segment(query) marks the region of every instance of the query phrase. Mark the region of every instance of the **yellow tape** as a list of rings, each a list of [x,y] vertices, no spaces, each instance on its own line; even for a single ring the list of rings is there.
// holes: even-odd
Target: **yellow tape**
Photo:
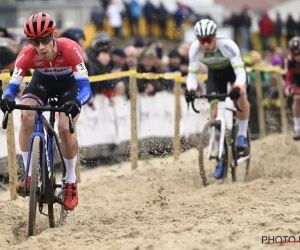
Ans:
[[[100,81],[107,80],[114,78],[130,77],[131,76],[136,77],[142,79],[154,79],[152,80],[158,79],[175,80],[175,82],[181,83],[185,83],[186,81],[186,77],[181,77],[181,74],[177,72],[173,73],[156,74],[152,73],[138,73],[134,70],[129,70],[131,71],[127,71],[107,74],[94,76],[90,76],[89,78],[90,82],[96,82]],[[256,66],[246,68],[247,72],[254,70],[262,71],[267,72],[272,72],[281,74],[285,74],[287,72],[278,66],[274,66],[254,65]],[[198,81],[203,81],[207,79],[207,75],[200,75],[197,77]],[[4,73],[0,74],[0,79],[10,81],[8,80]],[[31,78],[32,77],[24,77],[24,82],[30,82]]]

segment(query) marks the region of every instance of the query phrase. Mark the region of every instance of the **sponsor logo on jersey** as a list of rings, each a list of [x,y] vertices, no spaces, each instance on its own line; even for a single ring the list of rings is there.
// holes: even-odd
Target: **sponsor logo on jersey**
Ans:
[[[78,56],[82,61],[84,61],[80,53],[76,47],[73,47],[73,48]]]
[[[43,66],[45,64],[42,62],[35,62],[35,66]]]
[[[81,105],[83,105],[85,101],[89,99],[90,95],[91,94],[87,94],[82,98],[81,103]]]
[[[42,85],[38,84],[37,87],[43,91],[46,91],[46,88]]]
[[[63,59],[58,59],[57,58],[56,63],[58,63],[58,64],[63,62],[65,60]]]
[[[225,58],[216,58],[213,57],[209,58],[204,58],[200,61],[203,62],[204,64],[211,65],[216,65],[221,64],[227,61],[229,59]]]
[[[224,45],[224,48],[228,51],[229,51],[232,56],[233,57],[237,56],[236,52],[230,47],[228,45]]]
[[[51,68],[49,69],[44,69],[43,71],[46,73],[59,72],[59,73],[62,72],[66,71],[70,68]]]
[[[63,54],[62,50],[61,52],[60,50],[57,55],[59,56],[57,57],[61,57]]]
[[[43,58],[40,56],[42,55],[36,54],[33,60],[33,61],[37,61]]]
[[[64,97],[70,94],[70,91],[65,92],[62,96],[63,97]]]
[[[72,68],[70,67],[60,67],[56,68],[41,68],[37,69],[43,74],[48,75],[63,75],[68,74],[72,72]]]

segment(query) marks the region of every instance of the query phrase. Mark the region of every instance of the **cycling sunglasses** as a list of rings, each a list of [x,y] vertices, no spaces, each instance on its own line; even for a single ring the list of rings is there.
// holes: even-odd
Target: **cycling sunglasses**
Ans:
[[[205,38],[198,38],[199,41],[201,45],[204,45],[206,43],[210,44],[214,41],[215,37],[207,37]]]
[[[53,36],[51,35],[48,36],[43,38],[38,39],[30,40],[30,42],[34,47],[38,47],[40,44],[45,45],[46,45],[50,42],[52,41]]]

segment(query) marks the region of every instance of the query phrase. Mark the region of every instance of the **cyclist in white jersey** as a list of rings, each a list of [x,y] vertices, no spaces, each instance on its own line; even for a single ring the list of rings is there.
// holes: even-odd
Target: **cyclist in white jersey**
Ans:
[[[207,94],[227,94],[227,83],[230,82],[233,88],[229,94],[230,98],[237,101],[239,106],[242,110],[242,112],[237,112],[238,123],[239,125],[237,147],[241,149],[245,149],[248,148],[247,137],[247,131],[250,112],[250,106],[248,101],[246,92],[248,79],[244,63],[241,57],[240,51],[236,43],[232,40],[228,38],[216,35],[217,27],[216,23],[214,21],[207,19],[202,19],[195,24],[194,29],[197,39],[191,45],[189,52],[189,71],[186,84],[187,84],[186,99],[187,102],[193,102],[195,98],[195,92],[198,86],[197,77],[199,67],[201,62],[208,67],[208,78],[206,84]],[[214,174],[215,178],[219,179],[223,176],[224,166],[224,162],[220,161],[215,170]],[[211,117],[216,118],[218,100],[213,99],[209,99],[211,107]],[[216,131],[215,145],[219,150],[219,131]]]

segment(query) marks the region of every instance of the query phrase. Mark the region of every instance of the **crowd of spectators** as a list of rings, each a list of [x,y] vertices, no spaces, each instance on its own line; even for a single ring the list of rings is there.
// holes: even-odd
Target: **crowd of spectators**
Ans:
[[[127,44],[123,47],[115,47],[114,40],[106,31],[100,31],[97,33],[88,49],[84,49],[85,34],[81,28],[72,28],[65,30],[59,32],[59,36],[69,38],[77,42],[82,48],[86,65],[90,76],[125,71],[131,69],[135,69],[141,73],[154,73],[181,72],[182,76],[186,76],[189,61],[188,56],[190,44],[183,42],[178,42],[177,46],[167,48],[162,45],[161,38],[153,38],[151,34],[151,28],[148,38],[142,38],[135,35],[136,23],[134,18],[138,18],[143,14],[148,23],[158,22],[164,27],[160,22],[160,15],[153,14],[162,11],[163,5],[159,6],[160,10],[153,6],[150,1],[146,1],[145,6],[142,8],[136,0],[132,0],[126,3],[125,14],[119,11],[117,6],[112,0],[106,1],[102,1],[104,11],[115,31],[114,36],[118,37],[122,35],[121,28],[122,22],[124,15],[132,21],[132,34],[134,39],[132,44]],[[250,66],[256,63],[284,67],[284,59],[287,55],[287,51],[281,42],[282,32],[284,25],[279,14],[274,22],[268,17],[267,12],[264,12],[259,23],[263,51],[259,52],[252,49],[249,26],[251,26],[252,18],[250,9],[245,7],[239,15],[235,14],[225,19],[223,25],[231,25],[235,31],[235,40],[243,51],[247,52],[247,56],[244,57],[246,64]],[[27,38],[16,39],[13,34],[9,34],[5,28],[0,28],[0,69],[8,69],[12,72],[17,55],[23,47],[29,44]],[[102,94],[107,96],[113,104],[111,96],[125,96],[129,99],[129,77],[122,78],[114,79],[98,82],[92,84],[93,94]],[[139,94],[146,96],[150,96],[161,90],[173,91],[174,81],[164,79],[154,80],[138,79],[137,83]],[[178,8],[172,17],[178,18],[175,22],[179,29],[187,13],[194,13],[191,9],[183,5],[178,3]],[[300,29],[295,21],[291,21],[293,17],[289,17],[286,23],[287,39],[298,34]],[[271,73],[263,73],[263,84],[266,86],[274,86],[274,78]],[[99,13],[96,11],[91,13],[91,18],[100,25]],[[277,39],[277,46],[273,48],[269,40],[274,35]],[[250,74],[251,84],[255,87],[255,74]],[[207,69],[203,66],[199,71],[205,74]],[[238,40],[237,36],[241,36],[242,40]],[[179,22],[179,16],[183,16],[180,22]],[[135,11],[140,14],[134,15]],[[118,10],[120,15],[116,14]]]

